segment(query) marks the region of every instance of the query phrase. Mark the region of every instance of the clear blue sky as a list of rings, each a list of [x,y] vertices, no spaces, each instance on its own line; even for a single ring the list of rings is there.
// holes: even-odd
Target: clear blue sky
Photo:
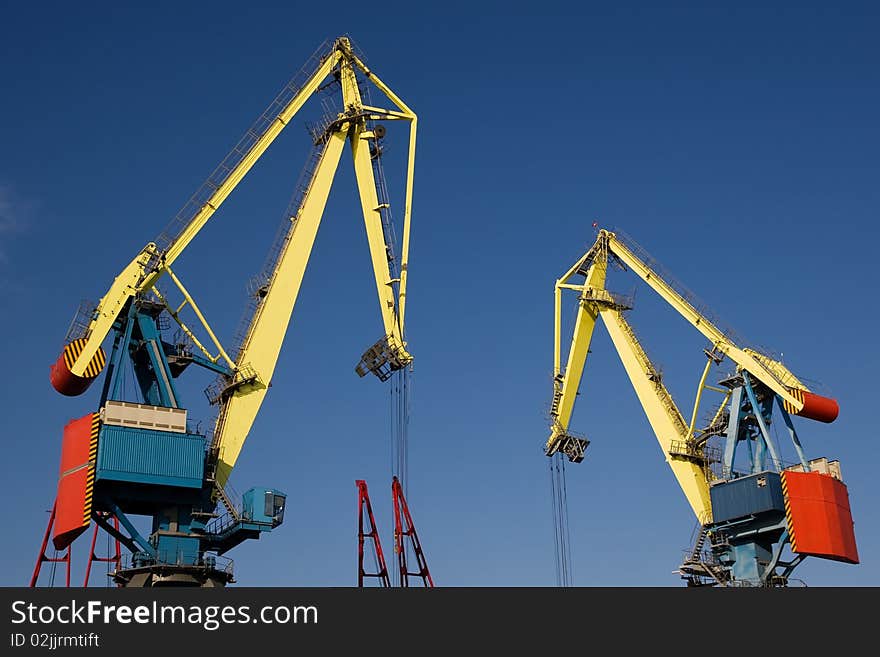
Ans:
[[[877,217],[880,200],[880,53],[878,9],[869,3],[673,3],[539,3],[526,11],[515,3],[414,5],[210,3],[6,3],[0,23],[0,153],[0,300],[3,310],[3,480],[7,497],[1,585],[26,585],[55,491],[62,426],[95,409],[99,385],[80,398],[60,397],[49,387],[48,371],[80,299],[100,297],[123,265],[162,229],[321,41],[347,32],[366,55],[369,63],[420,116],[406,333],[415,359],[407,494],[430,567],[438,585],[553,585],[555,581],[548,461],[542,454],[551,389],[553,282],[593,241],[592,221],[626,230],[746,337],[781,352],[793,371],[824,383],[840,401],[841,417],[832,425],[798,421],[808,455],[838,458],[851,495],[861,566],[810,559],[796,573],[810,585],[880,585],[876,430]],[[236,469],[235,486],[275,485],[291,495],[284,526],[232,552],[241,585],[350,586],[356,583],[356,479],[367,479],[387,552],[391,548],[389,387],[352,372],[361,353],[382,331],[350,163],[343,160],[268,398]],[[671,474],[605,333],[599,328],[572,427],[593,440],[587,460],[567,470],[575,585],[680,586],[674,571],[695,527],[693,517]],[[307,133],[300,124],[290,126],[180,261],[181,272],[221,334],[230,338],[245,304],[245,279],[259,270],[308,151]],[[701,338],[641,288],[631,317],[682,408],[689,407],[703,362]],[[200,392],[207,375],[191,391],[191,415],[209,417]],[[389,134],[389,162],[404,149],[403,135]],[[628,293],[637,281],[620,274],[616,287]],[[87,548],[82,538],[73,548],[81,563]],[[401,193],[400,178],[388,173],[393,193]]]

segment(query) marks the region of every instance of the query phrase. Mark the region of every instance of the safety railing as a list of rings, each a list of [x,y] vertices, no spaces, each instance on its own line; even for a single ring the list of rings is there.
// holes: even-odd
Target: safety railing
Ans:
[[[323,147],[318,145],[313,148],[309,157],[301,172],[294,191],[260,272],[250,280],[248,292],[248,302],[234,335],[234,341],[232,347],[236,362],[240,358],[248,340],[254,319],[262,302],[268,293],[278,262],[292,238],[302,203],[306,195],[323,152]]]
[[[166,565],[173,566],[184,566],[201,567],[229,574],[233,574],[234,564],[233,560],[210,552],[200,551],[196,553],[182,549],[174,550],[159,550],[155,557],[145,552],[140,552],[122,554],[117,570],[126,570]]]
[[[643,247],[624,231],[614,227],[612,231],[618,241],[638,259],[644,263],[688,305],[717,328],[727,339],[740,348],[748,348],[763,357],[782,363],[782,355],[778,352],[763,345],[748,341],[714,312],[711,307],[681,282]],[[765,366],[769,374],[778,380],[782,384],[788,386],[796,386],[796,379],[769,366]]]
[[[647,354],[632,328],[619,312],[617,318],[619,326],[627,333],[629,340],[649,378],[654,384],[657,397],[670,419],[676,426],[681,436],[687,436],[688,428],[670,393],[663,383],[662,378],[662,372],[656,367]]]
[[[77,339],[86,337],[91,320],[95,312],[96,304],[90,300],[83,300],[77,309],[67,331],[65,339],[65,344]]]

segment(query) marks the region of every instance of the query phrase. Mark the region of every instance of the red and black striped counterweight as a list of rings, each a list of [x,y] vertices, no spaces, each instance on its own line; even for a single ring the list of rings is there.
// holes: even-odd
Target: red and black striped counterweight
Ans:
[[[72,341],[65,346],[57,360],[50,368],[50,381],[53,387],[60,393],[67,396],[76,396],[85,392],[94,380],[103,370],[106,360],[105,352],[99,347],[97,351],[88,364],[82,376],[75,375],[72,371],[73,365],[83,350],[87,342],[87,338],[80,338]]]
[[[839,411],[839,406],[836,400],[800,389],[790,388],[791,394],[803,404],[799,410],[787,401],[783,401],[783,406],[787,413],[827,423],[831,423],[838,417]]]

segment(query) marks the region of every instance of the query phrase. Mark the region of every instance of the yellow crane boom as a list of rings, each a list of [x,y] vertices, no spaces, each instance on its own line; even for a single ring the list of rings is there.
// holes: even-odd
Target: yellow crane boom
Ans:
[[[694,424],[710,365],[728,357],[736,364],[738,373],[747,373],[779,397],[788,412],[824,422],[834,421],[838,411],[836,401],[813,393],[780,362],[753,349],[736,344],[729,332],[722,331],[680,291],[680,287],[661,275],[657,268],[650,265],[635,243],[603,228],[593,245],[555,284],[554,361],[554,386],[550,412],[550,435],[544,448],[548,457],[560,452],[574,462],[581,462],[588,441],[570,433],[569,426],[597,319],[601,316],[665,456],[696,517],[703,525],[712,519],[709,485],[711,476],[705,451],[705,436],[698,436]],[[606,289],[607,270],[612,261],[634,272],[666,302],[709,340],[710,348],[705,350],[709,360],[701,378],[693,411],[689,423],[679,410],[622,312],[628,309],[627,302]],[[561,328],[562,320],[562,294],[565,289],[579,292],[577,312],[566,367],[562,368]],[[576,277],[583,277],[583,283],[573,282]],[[722,411],[720,407],[713,425]]]
[[[372,371],[382,379],[413,361],[404,341],[404,315],[407,282],[417,116],[354,52],[348,38],[341,37],[318,59],[316,67],[282,104],[276,98],[258,132],[248,131],[241,152],[236,151],[218,168],[221,174],[178,232],[163,249],[152,241],[124,269],[95,308],[81,337],[67,346],[52,369],[52,384],[63,394],[81,394],[100,372],[104,360],[102,343],[131,299],[153,291],[198,347],[214,363],[223,358],[231,372],[220,379],[211,401],[221,406],[212,444],[218,459],[216,481],[221,487],[226,483],[268,390],[338,165],[347,141],[351,147],[385,336],[365,352],[356,370],[361,377]],[[278,257],[268,275],[234,361],[222,347],[194,300],[170,268],[235,188],[302,107],[329,79],[340,83],[344,110],[328,122],[316,139],[322,150],[297,211],[293,214]],[[370,127],[376,120],[405,121],[410,127],[399,275],[393,278],[390,264],[394,247],[387,243],[383,226],[389,206],[380,200],[372,159],[379,156],[377,131]],[[179,310],[189,304],[219,351],[212,357],[178,316]],[[376,86],[394,107],[390,110],[363,103],[359,86],[358,73]],[[179,308],[171,308],[155,285],[166,272],[186,299]]]
[[[686,299],[668,282],[633,252],[615,233],[605,230],[600,230],[598,240],[607,242],[608,250],[655,291],[660,297],[709,340],[716,352],[727,356],[740,367],[746,370],[771,389],[785,401],[795,407],[803,408],[803,401],[796,398],[792,393],[791,388],[808,389],[783,364],[766,357],[756,357],[755,351],[738,347],[732,339],[717,327],[701,312]]]
[[[665,458],[696,516],[702,524],[711,520],[711,505],[706,464],[700,452],[692,448],[688,425],[662,381],[661,376],[641,346],[634,331],[617,308],[607,306],[600,311],[601,316],[637,396],[663,452]]]

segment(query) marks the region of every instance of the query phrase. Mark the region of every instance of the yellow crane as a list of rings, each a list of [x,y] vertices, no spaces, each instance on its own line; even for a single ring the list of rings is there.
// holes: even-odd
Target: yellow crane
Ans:
[[[829,423],[839,415],[837,401],[814,393],[778,360],[740,342],[730,330],[723,330],[682,286],[666,275],[638,244],[622,234],[600,228],[594,245],[556,281],[554,295],[554,380],[550,414],[550,435],[545,444],[545,455],[563,454],[574,463],[582,462],[589,441],[568,430],[596,323],[601,317],[663,453],[702,529],[691,562],[684,569],[694,583],[704,577],[716,583],[761,583],[785,581],[802,555],[810,554],[852,562],[857,560],[848,504],[842,518],[828,505],[838,532],[851,543],[846,550],[827,549],[828,536],[818,537],[823,548],[801,550],[794,563],[781,561],[781,548],[792,540],[796,518],[787,517],[780,501],[786,496],[784,478],[796,479],[792,467],[803,473],[824,469],[826,461],[807,461],[790,417],[794,415]],[[690,415],[683,415],[623,314],[632,308],[629,300],[608,290],[606,285],[609,265],[633,272],[710,342],[704,352],[707,357]],[[767,487],[767,471],[776,475],[767,488],[780,491],[772,513],[753,513],[761,517],[751,523],[729,516],[738,501],[748,496],[749,477],[763,477],[761,487]],[[786,468],[769,433],[774,400],[789,432],[800,462]],[[565,290],[578,292],[578,306],[567,361],[562,368],[562,295]],[[707,428],[695,426],[703,392],[709,388],[724,395]],[[716,387],[706,384],[710,369],[727,358],[734,363],[736,371]],[[750,458],[743,472],[735,462],[736,448],[746,444]],[[700,553],[708,536],[718,539],[712,558],[706,560]],[[724,439],[723,457],[716,459],[708,441],[714,436]],[[746,538],[749,531],[762,532],[761,540]],[[724,510],[713,509],[713,498]],[[721,473],[712,471],[720,460]],[[786,470],[781,480],[776,473]]]
[[[154,241],[146,245],[115,279],[110,288],[90,314],[83,332],[65,346],[50,375],[54,386],[62,394],[81,394],[99,374],[106,359],[101,346],[131,299],[156,291],[156,284],[166,274],[186,300],[182,306],[168,310],[189,334],[190,330],[179,318],[179,312],[187,304],[193,311],[218,352],[212,355],[193,334],[196,346],[213,362],[223,361],[232,372],[215,397],[221,410],[214,441],[221,455],[217,475],[221,484],[227,479],[268,389],[342,152],[347,142],[351,148],[384,329],[384,338],[367,350],[357,369],[358,375],[401,369],[413,360],[403,340],[417,120],[415,113],[353,52],[349,38],[338,38],[306,81],[283,104],[277,100],[269,109],[280,106],[258,135],[251,129],[243,140],[249,147],[238,146],[222,166],[222,179],[211,184],[212,192],[201,202],[180,232],[162,249]],[[217,338],[192,296],[172,270],[172,266],[252,167],[312,95],[330,78],[337,80],[341,88],[344,111],[327,123],[316,137],[323,146],[299,209],[290,218],[290,226],[275,267],[259,291],[259,302],[237,356],[233,359]],[[383,214],[388,208],[387,202],[380,202],[372,162],[371,148],[384,133],[383,125],[371,130],[368,126],[378,120],[409,122],[409,140],[399,275],[393,278],[388,264],[392,250],[383,233]],[[365,105],[359,89],[358,71],[390,100],[394,110]]]
[[[364,352],[354,371],[362,377],[371,372],[384,381],[413,362],[404,335],[417,116],[359,57],[348,38],[340,37],[319,50],[299,75],[287,85],[181,211],[161,239],[148,243],[114,280],[106,294],[74,321],[60,356],[50,370],[50,382],[58,392],[70,396],[82,394],[108,366],[99,410],[65,429],[54,543],[62,550],[95,520],[131,548],[140,568],[118,576],[118,582],[143,582],[145,571],[165,572],[186,554],[182,568],[206,567],[206,552],[222,553],[238,543],[279,525],[283,517],[285,495],[276,490],[249,490],[243,511],[223,490],[269,389],[337,168],[347,144],[352,155],[383,327],[382,337]],[[282,232],[254,291],[237,349],[225,348],[173,266],[227,198],[310,98],[339,91],[342,111],[326,114],[319,124],[310,128],[315,148],[303,175],[305,182],[290,207]],[[408,124],[409,131],[400,253],[396,253],[381,157],[386,129],[382,121]],[[202,436],[190,433],[174,380],[193,362],[219,375],[206,392],[219,411],[205,459]],[[145,403],[122,399],[121,368],[129,357]],[[168,313],[189,341],[172,344],[162,338],[160,317]],[[139,536],[126,516],[128,512],[154,516],[154,533],[147,539]],[[364,99],[369,84],[378,89],[391,107],[372,106]],[[214,505],[223,502],[232,520],[217,524]],[[182,300],[172,302],[170,293],[159,289],[159,281],[168,281]],[[123,537],[108,523],[114,515],[131,534]],[[224,580],[212,565],[203,580]],[[185,308],[195,316],[194,331],[183,318]],[[102,345],[112,335],[114,343],[108,360]]]

